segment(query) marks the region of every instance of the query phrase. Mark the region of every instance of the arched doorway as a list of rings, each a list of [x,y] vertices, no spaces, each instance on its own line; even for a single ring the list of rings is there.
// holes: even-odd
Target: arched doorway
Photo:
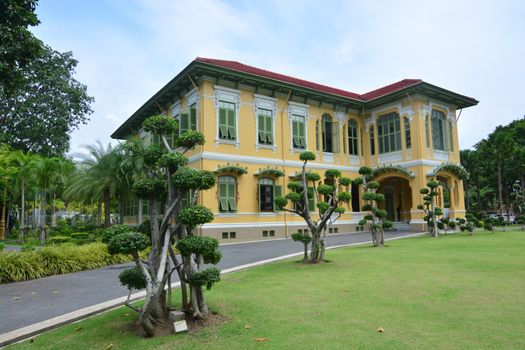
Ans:
[[[412,191],[408,179],[396,176],[388,176],[378,180],[380,186],[377,192],[383,194],[385,197],[385,201],[378,204],[379,208],[387,211],[387,219],[393,222],[400,222],[409,223],[411,219],[410,211],[412,208]]]

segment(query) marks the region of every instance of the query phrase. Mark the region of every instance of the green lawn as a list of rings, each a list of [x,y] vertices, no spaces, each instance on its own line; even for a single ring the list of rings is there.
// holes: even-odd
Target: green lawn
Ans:
[[[61,328],[12,347],[18,349],[205,349],[254,349],[263,348],[286,349],[517,349],[525,349],[525,232],[501,232],[497,233],[477,233],[473,236],[458,234],[435,239],[422,237],[387,242],[387,247],[380,249],[362,246],[328,251],[329,264],[304,265],[293,259],[226,276],[207,295],[211,308],[230,318],[228,322],[193,335],[181,335],[144,339],[134,335],[129,329],[130,320],[137,318],[132,311],[122,308]],[[268,338],[263,342],[257,342],[255,338]],[[385,328],[383,333],[376,332],[379,327]]]

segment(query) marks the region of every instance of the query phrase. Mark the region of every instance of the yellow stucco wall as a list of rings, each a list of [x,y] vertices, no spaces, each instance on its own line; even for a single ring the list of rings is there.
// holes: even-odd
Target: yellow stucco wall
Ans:
[[[188,153],[192,167],[213,171],[228,164],[236,164],[247,169],[247,174],[236,176],[238,185],[237,204],[237,214],[220,214],[218,208],[217,187],[201,194],[200,203],[210,208],[216,215],[213,222],[200,228],[201,233],[221,238],[222,232],[237,232],[235,240],[262,239],[260,230],[276,229],[275,237],[285,236],[305,225],[300,217],[281,212],[271,213],[259,213],[257,198],[257,177],[253,175],[260,169],[269,166],[282,170],[286,175],[275,179],[283,188],[284,193],[291,174],[300,171],[299,151],[291,150],[291,125],[288,111],[295,106],[308,109],[307,128],[307,149],[318,155],[316,161],[309,163],[309,169],[322,175],[326,169],[335,168],[352,179],[358,176],[357,170],[361,166],[375,167],[388,164],[398,164],[410,170],[414,175],[399,182],[394,209],[400,205],[398,198],[402,198],[405,208],[409,202],[411,206],[401,217],[416,229],[421,228],[423,213],[415,208],[422,200],[419,189],[424,187],[433,168],[445,161],[459,163],[459,149],[457,129],[455,122],[456,108],[418,95],[408,96],[402,100],[367,111],[335,111],[333,106],[303,101],[289,100],[287,95],[276,95],[271,101],[275,102],[274,119],[274,147],[256,147],[256,119],[253,100],[258,97],[253,90],[241,86],[236,89],[229,87],[217,89],[214,82],[204,79],[199,82],[198,92],[198,129],[205,134],[206,144]],[[438,152],[427,146],[425,126],[426,116],[433,109],[440,110],[453,121],[453,152]],[[237,142],[223,142],[217,139],[217,96],[222,90],[238,97],[237,132]],[[399,152],[379,154],[376,120],[389,112],[397,112],[400,117],[401,142],[402,148]],[[316,121],[321,119],[323,114],[328,114],[340,123],[339,137],[340,153],[326,154],[316,149]],[[450,213],[451,218],[464,216],[463,187],[462,183],[449,174],[440,174],[449,184],[453,198]],[[356,120],[358,127],[359,155],[355,157],[343,153],[343,129],[350,118]],[[340,233],[356,231],[357,223],[364,213],[353,213],[350,205],[348,211],[339,220],[336,227]],[[412,148],[407,150],[405,146],[405,131],[403,121],[405,117],[410,119]],[[369,127],[374,128],[375,154],[371,154]],[[380,176],[379,182],[395,179],[396,173]],[[187,107],[187,100],[184,96],[180,101],[183,112]],[[127,218],[127,222],[134,222],[137,218]]]

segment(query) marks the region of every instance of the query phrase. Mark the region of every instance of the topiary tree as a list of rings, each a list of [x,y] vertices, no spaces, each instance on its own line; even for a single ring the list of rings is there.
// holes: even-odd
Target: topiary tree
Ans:
[[[308,261],[308,246],[311,242],[312,241],[312,237],[310,234],[306,233],[293,233],[291,236],[294,241],[303,243],[304,247],[303,263]]]
[[[364,189],[363,198],[365,203],[362,208],[363,211],[368,211],[369,213],[363,219],[359,221],[359,226],[368,226],[372,236],[372,242],[375,247],[384,247],[384,229],[390,229],[393,225],[391,221],[387,220],[387,211],[378,207],[378,203],[382,202],[386,199],[383,194],[377,193],[380,185],[377,181],[372,181],[374,174],[373,170],[368,167],[361,167],[359,170],[360,177],[353,180],[354,184],[360,186]]]
[[[435,197],[439,194],[436,190],[439,185],[439,183],[433,179],[427,182],[427,187],[422,188],[420,192],[423,196],[423,203],[417,206],[418,209],[424,211],[425,215],[423,218],[427,224],[427,230],[430,236],[437,238],[439,236],[438,225],[439,220],[438,217],[444,214],[441,208],[435,207]]]
[[[300,180],[290,182],[287,187],[290,191],[283,197],[277,197],[274,202],[279,209],[296,214],[303,218],[308,226],[309,232],[305,233],[311,238],[310,242],[305,243],[308,239],[305,237],[300,237],[296,235],[296,240],[301,241],[305,246],[305,260],[315,264],[324,259],[325,247],[325,237],[321,234],[326,228],[329,221],[334,222],[345,212],[345,208],[339,206],[350,201],[352,195],[348,191],[348,187],[351,183],[350,179],[346,177],[342,177],[340,171],[335,169],[326,170],[322,181],[321,176],[315,173],[307,173],[307,163],[316,159],[315,153],[308,151],[300,153],[300,158],[303,162],[302,170],[300,174]],[[318,218],[314,219],[313,203],[309,201],[309,197],[316,199],[318,211]],[[308,258],[306,246],[310,243],[311,247],[310,257]],[[285,208],[290,201],[293,208]],[[336,214],[335,218],[332,214]]]
[[[195,318],[207,318],[208,310],[201,286],[209,288],[219,280],[219,270],[213,267],[206,270],[204,264],[217,264],[222,257],[218,249],[218,241],[212,238],[193,236],[193,231],[197,226],[213,221],[214,215],[209,209],[196,204],[200,191],[212,188],[215,184],[214,173],[187,167],[188,159],[184,154],[195,147],[204,144],[204,136],[196,131],[187,131],[179,136],[175,136],[172,145],[167,140],[167,135],[174,135],[178,124],[173,118],[163,115],[148,117],[143,123],[143,129],[159,139],[159,144],[154,143],[145,148],[133,148],[128,157],[143,160],[143,169],[135,174],[132,190],[137,197],[149,203],[149,229],[140,228],[142,232],[120,226],[113,229],[105,235],[110,253],[132,254],[137,269],[121,274],[120,281],[129,288],[139,288],[145,285],[146,295],[144,305],[140,308],[132,308],[140,313],[139,321],[147,336],[153,336],[157,326],[167,321],[168,307],[166,300],[166,287],[173,272],[177,271],[181,282],[182,305],[184,312],[192,312]],[[148,247],[152,247],[147,259],[142,261],[138,252]],[[183,261],[178,260],[172,245],[175,240]],[[187,207],[182,208],[182,200],[189,198]],[[164,214],[160,216],[159,209],[164,205]],[[188,285],[190,289],[191,301],[188,297]],[[142,276],[144,282],[139,278],[138,273]],[[139,156],[132,152],[141,152]],[[169,256],[174,265],[170,265]]]

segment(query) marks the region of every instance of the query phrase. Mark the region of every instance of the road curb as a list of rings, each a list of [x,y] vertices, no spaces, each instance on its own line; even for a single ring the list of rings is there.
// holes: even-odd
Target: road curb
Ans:
[[[87,307],[59,316],[8,332],[0,335],[0,349],[10,344],[21,341],[59,327],[68,324],[120,307],[128,298],[125,296]],[[303,251],[295,253],[289,254],[273,258],[267,259],[222,270],[220,274],[227,274],[243,270],[294,257],[303,255]],[[346,247],[370,244],[371,241],[352,243],[328,247],[325,249],[329,250]],[[414,233],[387,239],[384,241],[389,241],[424,235],[426,233]],[[145,290],[131,295],[130,300],[136,301],[144,298],[146,294]],[[180,282],[175,282],[170,285],[174,288],[180,287]]]

